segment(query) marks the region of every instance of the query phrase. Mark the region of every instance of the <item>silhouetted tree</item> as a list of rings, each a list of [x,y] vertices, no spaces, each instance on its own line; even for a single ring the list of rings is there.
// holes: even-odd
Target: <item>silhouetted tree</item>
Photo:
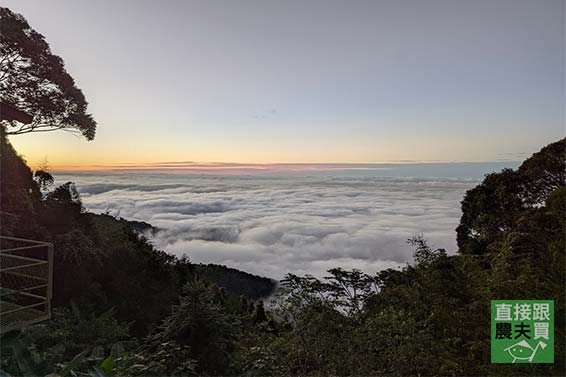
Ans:
[[[13,12],[9,8],[0,7],[0,22],[1,26],[0,41],[0,102],[11,106],[32,116],[32,123],[24,124],[13,121],[4,120],[0,122],[6,129],[6,134],[21,134],[31,132],[43,132],[61,129],[81,133],[88,141],[95,137],[96,123],[91,115],[87,113],[87,102],[81,90],[77,88],[73,79],[65,70],[63,60],[52,53],[48,44],[42,35],[33,30],[24,17]]]
[[[54,179],[53,177],[48,171],[44,170],[38,170],[34,172],[34,177],[37,183],[42,190],[46,190],[54,183]]]
[[[534,205],[543,205],[550,193],[561,187],[566,186],[566,137],[562,140],[549,144],[523,162],[517,172],[522,176],[523,182],[523,198],[526,203]]]
[[[419,235],[411,238],[406,241],[414,247],[415,247],[415,251],[413,256],[415,263],[424,265],[429,264],[433,262],[439,258],[447,255],[446,250],[442,249],[437,249],[433,250],[428,244],[423,235]]]
[[[516,216],[525,208],[521,194],[523,190],[520,185],[519,175],[515,170],[505,169],[500,172],[488,174],[482,183],[467,192],[462,203],[462,215],[460,224],[457,228],[457,241],[461,252],[469,254],[482,254],[486,252],[486,246],[496,238],[511,227]]]
[[[237,320],[226,312],[218,298],[218,292],[215,287],[205,284],[201,281],[195,281],[186,284],[183,289],[179,305],[174,306],[172,312],[163,322],[152,336],[147,339],[146,352],[158,352],[165,343],[173,341],[180,346],[189,347],[188,357],[197,361],[197,371],[206,375],[221,375],[227,368],[229,361],[228,355],[233,348],[237,333]],[[177,366],[174,361],[169,367],[173,368]],[[179,359],[179,363],[185,361]]]
[[[542,206],[550,194],[557,189],[566,185],[566,138],[545,147],[525,160],[518,170],[505,169],[500,172],[488,174],[480,185],[468,191],[462,203],[462,215],[460,223],[457,229],[457,239],[460,252],[467,254],[484,254],[488,251],[487,246],[491,244],[503,234],[511,229],[519,217],[523,216],[530,209]]]

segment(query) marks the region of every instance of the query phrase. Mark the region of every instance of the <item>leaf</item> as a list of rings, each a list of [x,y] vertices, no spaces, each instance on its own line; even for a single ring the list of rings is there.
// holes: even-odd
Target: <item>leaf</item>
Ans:
[[[77,368],[80,364],[86,355],[89,353],[90,349],[88,349],[83,351],[74,357],[59,373],[60,376],[65,376],[73,371],[73,369]]]
[[[116,363],[113,356],[109,356],[100,363],[100,365],[99,365],[102,370],[107,373],[111,373],[115,366],[116,366]]]

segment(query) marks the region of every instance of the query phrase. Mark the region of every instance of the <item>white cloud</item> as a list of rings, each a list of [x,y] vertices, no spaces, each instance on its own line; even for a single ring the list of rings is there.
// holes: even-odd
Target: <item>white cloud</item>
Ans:
[[[336,177],[260,176],[255,177],[148,174],[111,174],[66,175],[58,178],[63,181],[75,181],[87,208],[94,212],[112,211],[127,219],[147,221],[161,230],[153,237],[156,246],[176,255],[187,254],[194,262],[219,263],[261,275],[280,278],[287,272],[323,275],[325,270],[333,267],[358,268],[368,272],[401,265],[412,260],[412,251],[406,240],[411,236],[422,233],[432,245],[455,252],[455,230],[460,216],[459,204],[466,190],[474,186],[476,181],[452,179],[412,179],[373,177],[340,178]]]

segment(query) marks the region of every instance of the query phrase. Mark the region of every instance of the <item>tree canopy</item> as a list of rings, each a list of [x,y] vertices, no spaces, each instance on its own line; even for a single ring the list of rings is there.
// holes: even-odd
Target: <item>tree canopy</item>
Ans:
[[[562,139],[546,146],[523,162],[517,170],[505,169],[500,172],[488,174],[482,183],[467,192],[462,202],[462,215],[460,223],[457,229],[457,239],[460,252],[470,254],[481,254],[488,251],[487,246],[511,229],[518,219],[528,211],[543,206],[551,193],[560,188],[566,186],[566,139]]]
[[[10,106],[31,116],[33,120],[28,124],[5,119],[0,122],[6,129],[6,134],[17,134],[52,131],[61,129],[82,134],[87,140],[91,140],[95,137],[96,123],[91,114],[87,113],[87,102],[81,90],[76,86],[73,78],[65,69],[63,59],[53,54],[44,37],[33,29],[22,15],[13,12],[8,8],[0,7],[0,22],[1,26],[0,41],[0,102],[6,107]]]

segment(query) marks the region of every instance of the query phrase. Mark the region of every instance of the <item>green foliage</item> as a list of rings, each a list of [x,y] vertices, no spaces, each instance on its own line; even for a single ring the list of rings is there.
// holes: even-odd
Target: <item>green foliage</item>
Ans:
[[[116,344],[129,340],[130,336],[129,331],[129,324],[118,322],[114,317],[113,310],[109,310],[96,317],[93,313],[81,312],[77,306],[72,304],[70,309],[67,308],[61,311],[56,311],[54,317],[43,329],[45,332],[42,342],[46,349],[56,345],[66,358],[90,347],[106,347],[105,352],[110,352],[111,348]],[[42,330],[37,330],[40,334]],[[39,329],[43,328],[38,326]]]
[[[545,147],[525,161],[516,171],[505,169],[501,172],[488,174],[481,184],[467,192],[462,203],[462,217],[457,230],[457,239],[460,253],[479,254],[487,252],[489,245],[500,239],[503,233],[507,232],[515,225],[517,218],[524,215],[528,210],[542,206],[552,192],[566,185],[566,138]]]
[[[523,195],[525,202],[531,205],[543,204],[552,192],[566,185],[566,138],[556,142],[552,143],[546,146],[526,160],[522,164],[518,169],[518,173],[523,179]]]
[[[475,299],[474,287],[480,287],[483,280],[475,273],[476,281],[464,269],[469,267],[469,261],[447,256],[443,250],[431,250],[420,237],[414,240],[418,244],[416,255],[428,256],[415,266],[409,266],[400,271],[387,270],[372,276],[353,270],[331,269],[324,281],[311,277],[288,276],[282,283],[285,287],[284,296],[276,311],[282,318],[286,317],[290,324],[280,335],[270,334],[255,335],[254,341],[243,341],[237,360],[252,375],[420,375],[440,370],[449,375],[465,371],[478,371],[471,359],[470,349],[461,347],[473,345],[473,333],[477,333],[476,324],[478,319],[476,314],[467,312],[469,302]],[[258,357],[270,363],[256,363]]]
[[[81,313],[76,306],[72,304],[71,308],[60,311],[56,311],[53,319],[43,324],[32,326],[21,332],[12,332],[2,336],[2,356],[1,369],[13,375],[36,375],[41,376],[54,372],[61,376],[82,372],[86,374],[105,359],[105,355],[124,351],[124,344],[132,346],[127,325],[116,320],[110,310],[97,317],[91,313],[87,314]]]
[[[178,344],[174,341],[167,341],[161,343],[153,349],[143,349],[135,354],[128,360],[128,364],[121,371],[118,375],[129,376],[194,376],[198,375],[196,371],[197,361],[192,358],[191,349],[187,346]]]
[[[147,340],[143,354],[161,354],[163,345],[169,342],[174,342],[179,346],[183,346],[189,358],[196,361],[196,371],[209,375],[219,375],[226,371],[229,364],[229,354],[233,349],[234,343],[238,335],[238,319],[226,312],[223,306],[224,295],[217,287],[208,285],[200,281],[193,281],[183,287],[179,305],[174,306],[172,312]],[[170,360],[166,363],[168,367],[167,374],[174,368],[176,368],[185,360],[181,359],[176,361]]]
[[[426,241],[422,235],[419,235],[409,239],[408,241],[415,249],[414,253],[413,258],[416,264],[421,265],[427,265],[447,255],[446,251],[443,249],[438,249],[434,250],[428,245]]]
[[[96,123],[91,115],[87,113],[87,103],[81,90],[77,88],[72,77],[65,70],[63,61],[60,57],[53,55],[48,44],[42,35],[33,30],[24,17],[12,12],[9,8],[0,7],[0,22],[2,29],[0,36],[0,102],[9,104],[33,117],[32,123],[28,124],[18,123],[14,121],[2,121],[2,126],[6,127],[7,134],[20,134],[30,132],[41,132],[61,129],[81,133],[87,140],[91,140],[95,137]]]
[[[377,287],[375,278],[363,273],[358,270],[347,271],[340,268],[335,268],[328,271],[330,275],[324,278],[324,282],[317,279],[311,276],[299,277],[293,274],[289,274],[281,281],[281,285],[285,289],[281,292],[288,297],[284,299],[292,306],[296,306],[300,308],[312,305],[327,306],[344,311],[349,315],[357,314],[361,313],[364,303],[375,291]]]
[[[522,190],[519,182],[520,178],[516,171],[505,169],[501,172],[488,174],[482,183],[467,192],[462,204],[462,217],[457,230],[457,240],[461,253],[480,254],[486,251],[489,244],[493,242],[505,232],[510,229],[518,213],[526,208],[521,196]]]

